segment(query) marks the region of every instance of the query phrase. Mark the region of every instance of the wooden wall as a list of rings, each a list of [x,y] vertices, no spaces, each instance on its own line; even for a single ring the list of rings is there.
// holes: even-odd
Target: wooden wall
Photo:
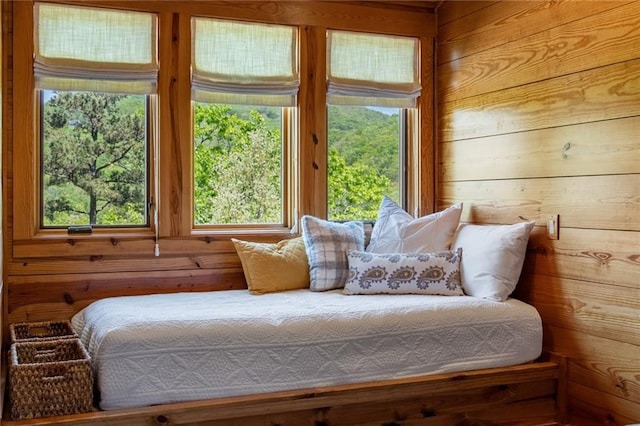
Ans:
[[[546,348],[569,356],[569,401],[573,424],[597,424],[618,425],[640,422],[640,2],[514,1],[444,1],[437,10],[437,97],[438,207],[445,207],[458,200],[465,203],[464,221],[479,223],[513,223],[523,218],[539,220],[541,226],[550,214],[560,214],[560,240],[547,240],[544,227],[537,226],[532,236],[517,296],[535,305],[543,318]]]

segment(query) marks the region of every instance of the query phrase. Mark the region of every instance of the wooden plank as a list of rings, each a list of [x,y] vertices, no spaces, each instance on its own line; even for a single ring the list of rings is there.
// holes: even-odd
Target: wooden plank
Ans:
[[[599,420],[601,424],[614,425],[630,425],[640,423],[640,403],[635,403],[616,397],[612,395],[596,391],[589,387],[570,382],[570,399],[574,410],[579,413],[589,415],[591,418]]]
[[[443,143],[439,147],[439,177],[441,181],[451,181],[522,178],[640,173],[640,116],[566,126]]]
[[[460,201],[465,202],[461,220],[466,222],[483,223],[513,223],[523,220],[536,220],[546,224],[546,215],[553,214],[560,214],[560,234],[565,227],[640,231],[640,223],[637,219],[640,215],[640,180],[637,174],[625,175],[591,176],[485,181],[444,182],[441,186],[441,195],[439,206],[448,206]]]
[[[602,393],[612,395],[636,404],[640,403],[640,363],[638,363],[638,355],[640,351],[640,346],[614,340],[591,335],[586,333],[580,333],[550,324],[543,323],[544,327],[544,345],[547,350],[563,354],[569,359],[569,396],[571,400],[571,384],[578,384],[591,387]],[[572,399],[569,405],[573,405]]]
[[[191,176],[192,134],[190,65],[191,61],[191,24],[189,16],[165,11],[160,14],[159,48],[163,66],[160,68],[158,85],[159,105],[159,120],[157,124],[159,132],[154,142],[159,153],[157,182],[159,198],[154,204],[158,209],[159,225],[159,235],[164,237],[171,236],[187,235],[192,227],[192,205],[191,198],[193,177]]]
[[[433,48],[434,42],[432,38],[421,38],[421,62],[420,66],[421,72],[422,92],[418,102],[419,114],[422,119],[420,123],[419,142],[419,180],[419,214],[428,214],[435,211],[435,167],[436,145],[434,106],[434,67],[433,60],[434,50]]]
[[[630,231],[617,231],[593,229],[576,229],[563,227],[561,217],[560,240],[548,240],[545,227],[536,227],[530,236],[527,254],[523,269],[523,273],[535,274],[584,281],[586,286],[592,283],[600,283],[614,285],[618,287],[626,287],[632,290],[638,288],[638,277],[640,273],[640,236],[638,232]],[[628,290],[620,289],[623,293]]]
[[[632,344],[640,346],[640,315],[638,311],[640,304],[640,286],[635,288],[588,282],[534,274],[525,274],[521,278],[515,295],[534,305],[541,315],[545,323],[579,332]]]
[[[489,390],[485,388],[446,392],[433,397],[417,395],[410,399],[378,401],[374,404],[366,402],[327,407],[320,410],[290,413],[273,413],[266,419],[262,416],[243,418],[239,424],[237,419],[211,423],[217,425],[232,425],[241,424],[245,426],[271,424],[288,425],[315,424],[316,421],[335,426],[379,425],[388,422],[399,422],[403,425],[429,425],[438,424],[447,425],[467,419],[477,421],[491,421],[495,425],[499,419],[512,419],[517,417],[520,425],[530,424],[537,425],[554,418],[554,383],[549,381],[509,385],[507,388]]]
[[[32,258],[7,263],[7,272],[9,276],[17,276],[67,274],[71,272],[78,274],[89,274],[110,273],[114,271],[125,272],[133,271],[138,272],[145,271],[196,270],[226,268],[237,268],[242,266],[236,253],[215,252],[213,253],[195,253],[191,255],[177,256],[168,256],[162,255],[158,257],[150,256],[146,258],[142,257],[95,256],[85,257],[43,258]]]
[[[21,322],[69,319],[74,314],[85,306],[89,302],[107,297],[146,294],[199,291],[211,291],[235,289],[246,289],[243,271],[240,267],[214,270],[195,270],[188,273],[184,271],[124,272],[106,274],[80,275],[44,275],[21,277],[12,277],[6,284],[8,293],[7,322]]]
[[[34,112],[32,58],[31,49],[24,49],[24,45],[33,46],[34,39],[33,32],[33,8],[31,2],[13,2],[13,21],[22,23],[13,27],[13,59],[12,68],[13,97],[10,101],[13,114],[13,128],[21,131],[14,131],[10,138],[13,151],[9,153],[3,154],[3,162],[12,160],[13,164],[11,177],[13,186],[9,202],[3,205],[3,210],[12,209],[13,218],[20,217],[20,221],[12,221],[13,235],[19,238],[30,238],[35,234],[36,211],[39,204],[35,193],[36,165],[33,160],[36,154],[34,150]],[[3,99],[3,103],[8,102]]]
[[[336,1],[244,1],[239,2],[229,1],[215,1],[185,0],[177,2],[135,0],[124,3],[111,0],[90,0],[90,4],[107,7],[159,12],[175,12],[187,15],[213,17],[291,25],[304,25],[321,26],[354,31],[372,31],[400,35],[435,36],[435,14],[420,8],[397,7],[393,8],[377,5],[372,2]],[[66,0],[66,2],[86,5],[89,0]]]
[[[475,138],[596,121],[613,119],[640,115],[640,60],[633,60],[531,84],[450,102],[441,103],[440,141],[448,141]]]
[[[31,258],[74,256],[112,256],[135,255],[141,259],[154,255],[154,237],[148,233],[143,235],[125,235],[77,237],[68,238],[56,236],[49,238],[39,238],[31,240],[15,240],[13,248],[13,258],[21,260]],[[286,228],[280,227],[272,230],[229,229],[231,230],[194,233],[190,236],[180,237],[164,237],[159,238],[160,257],[167,255],[184,255],[217,252],[227,252],[236,253],[231,241],[231,237],[257,242],[275,242],[296,236]]]
[[[556,363],[544,362],[509,367],[432,375],[410,378],[308,389],[162,405],[133,409],[117,410],[29,420],[29,425],[62,424],[70,425],[173,424],[210,424],[237,425],[246,423],[202,423],[206,421],[249,418],[259,416],[263,421],[256,424],[272,424],[264,420],[275,418],[281,413],[293,413],[313,409],[317,415],[323,416],[334,407],[352,406],[370,408],[379,404],[392,406],[392,402],[411,401],[415,399],[438,402],[447,404],[447,398],[458,393],[479,395],[484,393],[491,408],[491,395],[500,395],[497,399],[505,398],[509,401],[525,400],[537,394],[547,407],[549,398],[544,396],[551,392],[559,371]],[[330,421],[323,424],[353,426],[352,423],[334,423]],[[540,407],[540,403],[534,398],[529,406]],[[9,421],[6,426],[26,424],[20,421],[13,422]],[[300,426],[300,422],[288,425],[284,422],[283,426]],[[523,415],[521,410],[514,410],[513,414]],[[439,424],[430,422],[406,424]],[[293,416],[296,421],[302,420],[299,416]],[[323,422],[326,417],[315,418]],[[458,413],[466,411],[464,406]],[[451,410],[456,411],[454,403]],[[503,409],[494,407],[493,411]]]
[[[308,72],[302,73],[298,98],[298,106],[300,110],[299,119],[300,151],[298,176],[300,180],[300,188],[326,188],[327,174],[327,155],[328,145],[326,108],[318,108],[319,105],[326,105],[326,83],[324,77],[326,73],[326,27],[314,27],[304,26],[300,32],[302,48],[300,54],[301,68]],[[308,214],[326,218],[327,212],[327,190],[319,191],[301,191],[298,209],[298,217]],[[307,111],[305,106],[312,106]]]
[[[438,27],[438,37],[440,38],[440,32],[445,25],[446,24],[452,21],[462,19],[478,11],[491,5],[500,3],[496,1],[490,1],[474,0],[472,1],[441,1],[437,9]]]
[[[525,38],[521,38],[440,66],[438,70],[440,97],[449,101],[519,86],[559,76],[599,67],[603,65],[627,61],[639,58],[640,38],[640,3],[634,2],[563,26],[556,26],[548,30]],[[571,2],[559,3],[577,10],[591,10],[591,8],[580,8]],[[551,24],[556,25],[557,21],[547,21]]]
[[[197,15],[207,15],[211,14],[249,20],[259,19],[269,22],[275,22],[294,25],[308,25],[358,31],[373,31],[401,35],[429,36],[433,37],[435,33],[435,13],[426,13],[420,10],[395,9],[373,6],[369,3],[359,5],[352,2],[334,1],[329,2],[319,1],[300,2],[296,1],[273,1],[269,2],[253,1],[243,2],[239,5],[232,2],[223,2],[213,3],[194,1],[189,7],[190,12]]]
[[[483,2],[445,2],[438,12],[439,27],[438,32],[439,48],[438,63],[441,64],[491,49],[516,40],[522,39],[533,34],[543,32],[589,16],[598,15],[607,10],[624,5],[622,1],[590,1],[588,8],[573,2],[533,1],[503,1],[490,4],[475,13],[464,16],[453,22],[447,21],[450,4],[463,3],[484,3]]]

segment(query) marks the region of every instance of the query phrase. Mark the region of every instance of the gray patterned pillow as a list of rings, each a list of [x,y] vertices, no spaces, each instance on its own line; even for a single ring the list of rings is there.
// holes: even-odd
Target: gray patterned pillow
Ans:
[[[351,250],[364,250],[364,231],[362,222],[337,223],[324,220],[311,216],[303,216],[301,220],[302,233],[310,269],[310,291],[323,291],[344,287],[349,272],[348,267],[347,252]]]
[[[462,254],[462,249],[435,253],[399,253],[381,254],[358,251],[352,251],[348,252],[349,274],[344,290],[344,294],[420,294],[454,296],[460,296],[464,295],[461,284],[460,271],[460,262]]]

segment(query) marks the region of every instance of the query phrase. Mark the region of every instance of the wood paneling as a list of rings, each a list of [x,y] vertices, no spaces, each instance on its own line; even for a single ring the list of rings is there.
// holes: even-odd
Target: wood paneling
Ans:
[[[8,290],[8,323],[70,319],[75,313],[93,301],[107,297],[160,293],[200,291],[209,291],[246,288],[242,267],[198,270],[191,270],[128,272],[82,274],[32,275],[12,278],[12,285]]]
[[[612,121],[602,121],[492,136],[482,138],[461,140],[440,144],[441,153],[439,167],[440,181],[453,181],[568,176],[622,174],[640,173],[640,126],[640,117],[636,116]],[[616,138],[610,138],[611,126],[616,127]]]
[[[621,175],[591,176],[503,180],[446,182],[441,185],[444,196],[440,202],[440,206],[448,206],[462,200],[466,205],[462,215],[462,221],[493,223],[512,223],[521,219],[532,220],[544,219],[548,214],[560,214],[561,227],[640,231],[640,223],[637,219],[640,211],[640,180],[638,175]],[[504,167],[510,167],[508,163]]]
[[[637,402],[640,395],[640,385],[637,378],[640,373],[637,355],[640,351],[640,347],[616,340],[613,334],[610,339],[593,336],[587,333],[576,334],[569,330],[551,325],[546,325],[545,347],[553,345],[563,353],[572,354],[569,360],[569,396],[571,405],[577,405],[577,412],[590,413],[582,409],[591,404],[598,408],[593,412],[603,419],[607,415],[617,418],[620,414],[623,422],[613,423],[624,425],[638,421]],[[581,398],[579,393],[587,392],[593,398],[580,402]],[[628,356],[633,353],[637,354],[635,358]],[[577,393],[581,389],[585,391]]]
[[[262,1],[258,0],[226,1],[209,1],[193,0],[171,1],[156,0],[152,1],[136,0],[125,2],[110,0],[91,0],[91,4],[113,8],[119,8],[133,10],[187,14],[203,16],[229,17],[237,20],[254,21],[291,25],[303,24],[338,29],[369,32],[373,30],[380,33],[415,36],[435,36],[435,15],[432,8],[393,6],[385,2],[369,1],[302,1],[292,0]],[[86,5],[89,0],[49,0]]]
[[[604,338],[615,336],[619,340],[638,346],[640,352],[640,318],[636,301],[637,289],[604,284],[592,285],[588,282],[550,276],[526,274],[521,281],[524,286],[531,289],[526,296],[527,300],[535,305],[543,318],[554,325]]]
[[[558,27],[507,43],[443,65],[438,74],[442,95],[448,98],[459,99],[490,91],[503,90],[507,81],[510,88],[541,80],[560,74],[567,74],[590,69],[603,63],[617,63],[633,59],[637,57],[634,51],[640,47],[640,13],[632,3]],[[523,6],[529,7],[532,2],[522,2]],[[508,21],[504,20],[500,25],[508,27]],[[592,8],[583,8],[593,13]],[[455,86],[446,83],[455,81]],[[544,6],[544,2],[537,2]],[[562,3],[567,8],[567,3]]]
[[[441,33],[444,29],[446,24],[454,20],[458,20],[462,16],[466,16],[491,5],[498,4],[498,1],[486,1],[479,0],[475,1],[454,1],[444,7],[440,6],[437,12],[438,26],[439,24],[438,32],[439,32],[438,36],[439,40],[443,38]]]
[[[442,64],[516,41],[533,34],[540,33],[581,18],[599,14],[604,11],[623,5],[629,1],[589,1],[589,7],[578,8],[570,1],[507,1],[499,2],[463,1],[439,8],[438,21],[440,26],[438,30],[439,48],[438,62]]]
[[[536,306],[544,323],[545,349],[568,355],[570,413],[578,425],[587,417],[599,424],[618,425],[640,422],[640,225],[640,23],[640,2],[591,2],[584,8],[577,2],[515,2],[503,1],[477,8],[472,2],[442,3],[437,12],[447,17],[438,30],[438,101],[438,208],[460,201],[465,202],[464,222],[503,224],[535,219],[537,225],[531,236],[523,271],[515,296]],[[548,215],[560,214],[560,240],[547,240],[545,222]]]
[[[637,405],[632,402],[613,396],[594,391],[592,387],[571,383],[569,388],[570,398],[573,411],[583,416],[588,416],[590,419],[599,421],[601,425],[628,425],[637,424],[638,414]]]
[[[561,233],[559,240],[548,240],[545,227],[536,227],[530,238],[528,251],[524,267],[524,273],[537,273],[555,277],[559,277],[595,283],[610,284],[620,287],[626,287],[637,290],[638,282],[638,269],[640,265],[640,245],[638,244],[639,234],[633,231],[615,231],[596,229],[585,229],[565,227],[560,219]]]
[[[574,124],[615,119],[640,115],[640,58],[631,61],[609,65],[575,74],[563,75],[553,79],[542,81],[445,103],[440,106],[441,141],[448,141],[527,131]]]

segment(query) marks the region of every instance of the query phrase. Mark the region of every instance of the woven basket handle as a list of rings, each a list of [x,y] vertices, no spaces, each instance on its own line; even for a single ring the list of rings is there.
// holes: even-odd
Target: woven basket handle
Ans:
[[[36,352],[34,355],[35,358],[50,357],[56,354],[56,353],[55,349],[43,349],[41,350],[36,350]]]
[[[42,381],[47,382],[53,383],[63,381],[66,379],[65,375],[56,375],[54,376],[46,376],[41,378]]]

